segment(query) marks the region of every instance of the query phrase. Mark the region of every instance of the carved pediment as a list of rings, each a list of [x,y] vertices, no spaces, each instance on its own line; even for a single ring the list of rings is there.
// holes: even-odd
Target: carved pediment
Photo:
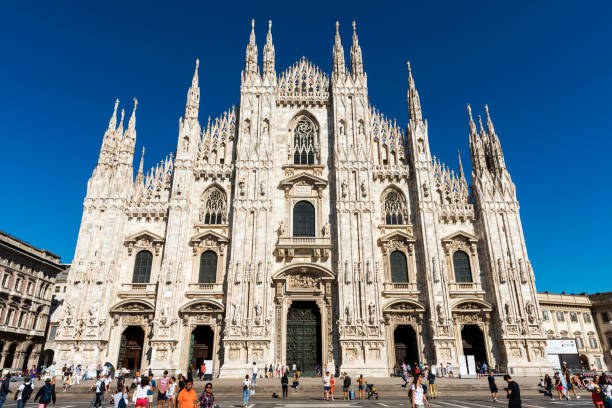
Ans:
[[[403,231],[393,231],[379,238],[378,242],[380,246],[389,248],[394,247],[405,247],[409,248],[415,243],[415,238],[411,235]]]
[[[458,231],[453,233],[441,239],[443,243],[459,240],[460,240],[471,243],[476,243],[478,242],[478,238],[474,235],[461,230]]]
[[[215,301],[209,300],[197,300],[187,304],[180,308],[179,314],[210,313],[220,313],[224,312],[224,308],[222,304]]]
[[[399,301],[395,301],[391,303],[384,307],[384,312],[399,312],[403,313],[412,312],[416,312],[421,313],[425,311],[425,306],[421,303],[415,300],[403,300]]]
[[[131,255],[134,247],[139,248],[153,248],[156,256],[159,255],[159,250],[164,243],[164,238],[158,235],[146,230],[144,230],[128,237],[124,242],[128,249],[128,254]]]
[[[452,309],[455,312],[488,312],[492,311],[492,307],[488,303],[481,300],[473,299],[468,300],[460,301],[453,306]]]
[[[117,304],[110,309],[110,314],[123,314],[127,313],[150,314],[154,314],[155,310],[153,305],[149,302],[143,301],[127,300],[129,301],[124,301]]]
[[[190,239],[189,244],[193,249],[195,256],[197,253],[197,248],[218,248],[222,253],[224,248],[228,243],[230,239],[226,236],[211,230],[208,230],[194,236]]]
[[[288,197],[291,189],[295,186],[301,186],[299,185],[309,186],[316,191],[321,198],[323,189],[327,187],[328,181],[318,176],[313,175],[305,172],[300,172],[300,173],[287,177],[279,182],[279,187],[285,190],[285,195]]]

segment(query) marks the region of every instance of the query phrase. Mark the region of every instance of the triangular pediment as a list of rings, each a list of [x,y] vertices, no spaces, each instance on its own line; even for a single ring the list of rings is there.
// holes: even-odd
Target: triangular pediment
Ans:
[[[125,243],[133,243],[141,240],[145,240],[149,241],[153,243],[164,243],[164,238],[147,230],[143,230],[126,238]]]
[[[406,242],[415,242],[415,238],[411,235],[403,231],[397,231],[397,230],[389,233],[379,238],[379,243],[381,244],[393,241]]]
[[[299,184],[306,184],[311,185],[318,188],[323,188],[327,186],[328,182],[324,179],[320,177],[304,172],[300,172],[300,173],[290,176],[280,181],[279,185],[283,188],[290,188],[294,185]]]
[[[220,243],[218,242],[227,243],[230,239],[226,236],[211,230],[208,230],[194,236],[190,240],[190,244],[199,243],[205,241],[210,241]]]
[[[461,230],[458,231],[453,233],[443,238],[442,237],[442,242],[446,242],[461,239],[468,241],[468,242],[472,242],[476,243],[479,239],[474,235]]]

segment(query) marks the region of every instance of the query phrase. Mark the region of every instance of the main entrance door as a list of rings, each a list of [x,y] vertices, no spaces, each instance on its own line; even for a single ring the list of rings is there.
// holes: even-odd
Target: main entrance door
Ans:
[[[293,364],[300,368],[303,375],[310,375],[314,374],[315,367],[322,364],[321,353],[321,318],[319,310],[314,302],[293,302],[288,312],[287,319],[287,346],[286,363],[291,368]]]
[[[417,336],[413,327],[408,325],[398,325],[394,332],[395,353],[396,359],[396,364],[398,368],[404,363],[413,366],[415,362],[419,362]]]
[[[118,366],[124,368],[131,370],[140,369],[141,367],[141,362],[144,340],[144,332],[142,328],[138,326],[129,326],[122,334],[119,355],[118,362]]]
[[[483,334],[480,328],[475,325],[465,325],[461,332],[463,349],[464,355],[474,355],[475,361],[480,363],[487,362],[486,352],[486,348]]]
[[[212,360],[214,334],[210,326],[197,326],[193,331],[191,335],[191,353],[189,363],[195,373],[201,366],[204,360]]]

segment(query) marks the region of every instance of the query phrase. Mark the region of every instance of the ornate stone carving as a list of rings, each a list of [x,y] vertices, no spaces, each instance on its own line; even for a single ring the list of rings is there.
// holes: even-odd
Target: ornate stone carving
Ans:
[[[296,273],[289,276],[289,287],[293,288],[306,289],[310,289],[317,288],[320,280],[318,276],[314,274],[304,273]]]

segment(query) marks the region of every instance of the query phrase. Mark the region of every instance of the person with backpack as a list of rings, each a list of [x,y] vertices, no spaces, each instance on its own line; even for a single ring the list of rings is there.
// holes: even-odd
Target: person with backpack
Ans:
[[[23,384],[19,386],[18,390],[15,394],[15,398],[14,398],[17,402],[17,408],[23,408],[27,402],[30,397],[33,390],[33,380],[26,378]]]
[[[95,407],[101,407],[102,405],[102,398],[106,389],[106,385],[104,379],[101,377],[99,375],[95,383],[95,384],[92,385],[90,389],[95,391],[95,400],[94,400],[92,405]]]
[[[113,396],[114,407],[117,408],[127,408],[127,407],[129,400],[129,391],[128,387],[124,386],[122,388],[118,387],[116,392]]]
[[[431,371],[428,372],[427,378],[429,386],[430,394],[430,398],[435,399],[436,397],[436,393],[435,382],[436,378],[435,374]]]
[[[612,408],[612,385],[610,382],[610,378],[607,374],[603,373],[602,374],[599,379],[600,397],[603,404],[604,408]]]
[[[409,391],[409,398],[412,408],[421,408],[425,405],[423,404],[427,402],[427,406],[430,407],[430,405],[425,394],[425,390],[421,382],[422,378],[420,375],[416,374],[413,378],[413,382]]]
[[[0,379],[0,408],[2,408],[5,402],[7,397],[10,392],[9,387],[11,376],[9,372],[1,381]]]
[[[345,372],[343,375],[343,392],[344,400],[349,400],[350,398],[349,392],[350,394],[351,379],[349,375]]]
[[[55,385],[51,383],[51,378],[47,377],[45,380],[45,385],[41,388],[40,388],[35,397],[34,400],[39,402],[39,408],[46,408],[51,402],[55,407],[56,399]]]

